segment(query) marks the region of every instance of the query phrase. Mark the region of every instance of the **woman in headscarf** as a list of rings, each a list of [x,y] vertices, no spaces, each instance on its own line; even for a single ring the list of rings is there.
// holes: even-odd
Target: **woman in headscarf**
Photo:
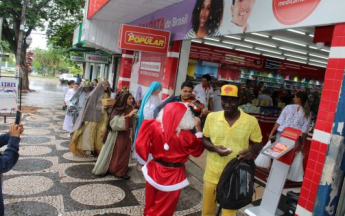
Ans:
[[[158,95],[161,92],[162,88],[162,84],[156,81],[152,83],[151,84],[148,89],[142,100],[140,108],[138,114],[139,118],[137,123],[135,136],[133,144],[133,151],[134,149],[134,144],[139,130],[142,123],[144,119],[150,119],[154,118],[153,116],[155,108],[162,102]],[[137,167],[140,171],[143,165],[147,163],[145,161],[137,155],[134,150],[134,156],[138,161]],[[150,157],[149,160],[151,159]]]
[[[110,97],[110,93],[109,82],[105,81],[98,85],[90,94],[86,101],[84,106],[80,112],[78,117],[74,125],[73,130],[73,135],[69,147],[70,151],[74,154],[91,154],[95,156],[99,154],[103,145],[101,136],[103,131],[106,127],[108,116],[107,111],[107,107],[103,107],[100,100],[105,99]]]
[[[127,174],[132,142],[134,133],[133,128],[134,117],[138,110],[134,109],[133,104],[133,96],[129,92],[125,91],[120,93],[114,105],[108,121],[107,128],[109,132],[105,143],[98,158],[92,173],[96,175],[104,175],[107,171],[111,174],[117,177],[127,180],[130,178]]]
[[[84,106],[88,97],[90,93],[90,87],[89,83],[86,83],[80,87],[79,88],[67,104],[68,108],[68,112],[70,112],[73,117],[73,124],[74,124],[80,112]]]
[[[74,125],[73,119],[73,115],[69,111],[67,108],[63,125],[63,130],[68,131],[66,132],[72,133],[73,131],[73,123]],[[74,87],[70,89],[65,93],[64,100],[65,104],[68,104],[72,98],[75,93],[76,93],[79,87],[79,83],[74,83],[73,86]],[[70,134],[69,135],[70,137]]]

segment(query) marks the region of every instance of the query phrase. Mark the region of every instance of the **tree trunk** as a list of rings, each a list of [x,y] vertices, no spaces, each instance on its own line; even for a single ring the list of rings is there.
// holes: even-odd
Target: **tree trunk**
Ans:
[[[20,70],[20,77],[22,77],[22,90],[29,90],[29,80],[28,71],[26,63],[26,48],[27,47],[23,46],[21,52]]]

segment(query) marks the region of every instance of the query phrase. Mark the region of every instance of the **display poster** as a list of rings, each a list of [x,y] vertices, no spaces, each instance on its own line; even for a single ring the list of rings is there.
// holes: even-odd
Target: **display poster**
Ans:
[[[345,1],[341,0],[264,0],[260,1],[256,0],[247,0],[243,1],[237,0],[211,1],[197,0],[183,1],[162,9],[139,19],[130,24],[134,25],[170,31],[172,35],[171,41],[179,40],[236,34],[241,34],[247,32],[251,32],[266,31],[307,26],[325,25],[336,23],[345,22],[345,14],[343,10],[345,7]]]
[[[166,31],[158,30],[150,28],[126,25],[121,25],[120,29],[119,38],[119,48],[122,49],[138,51],[150,52],[166,54],[168,50],[170,37],[170,32]]]
[[[163,84],[164,83],[166,63],[166,55],[162,54],[151,53],[135,51],[134,54],[130,80],[130,91],[133,95],[136,101],[138,101],[142,99],[147,89],[153,81],[157,81]]]
[[[4,78],[0,78],[0,114],[12,114],[16,112],[18,107],[17,103],[18,95],[18,80],[16,79]]]

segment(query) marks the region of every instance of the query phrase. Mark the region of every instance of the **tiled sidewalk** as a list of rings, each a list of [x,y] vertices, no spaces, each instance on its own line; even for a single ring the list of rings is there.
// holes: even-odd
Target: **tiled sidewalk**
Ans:
[[[3,189],[6,215],[103,215],[142,215],[144,206],[145,182],[141,173],[135,169],[134,164],[131,165],[129,174],[132,178],[128,181],[124,181],[113,176],[99,177],[94,176],[91,172],[96,159],[89,157],[76,157],[68,151],[69,140],[66,133],[62,131],[62,125],[65,113],[61,110],[62,92],[40,90],[36,92],[27,94],[23,99],[24,105],[38,107],[38,114],[25,114],[22,121],[25,126],[25,131],[20,142],[20,159],[14,168],[4,175]],[[175,215],[200,215],[202,195],[202,181],[201,183],[202,170],[194,164],[189,162],[187,167],[190,184],[187,188],[183,189]],[[1,122],[0,132],[5,132],[7,127]],[[14,120],[9,118],[8,123]]]

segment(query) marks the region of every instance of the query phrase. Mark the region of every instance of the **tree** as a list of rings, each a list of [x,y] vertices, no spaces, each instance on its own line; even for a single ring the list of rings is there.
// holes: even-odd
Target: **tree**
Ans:
[[[48,22],[48,28],[52,28],[55,26],[65,22],[64,20],[75,19],[74,15],[79,16],[81,10],[84,2],[84,0],[9,0],[0,0],[0,16],[3,16],[4,20],[3,25],[3,39],[9,43],[11,51],[15,54],[17,50],[17,47],[20,30],[20,23],[24,17],[25,22],[23,34],[25,38],[30,35],[32,30],[39,28],[44,28],[44,23]],[[22,89],[29,89],[29,85],[28,72],[26,68],[26,52],[27,46],[22,42],[20,69],[20,75],[22,78]],[[25,17],[21,16],[24,3],[27,7]]]

